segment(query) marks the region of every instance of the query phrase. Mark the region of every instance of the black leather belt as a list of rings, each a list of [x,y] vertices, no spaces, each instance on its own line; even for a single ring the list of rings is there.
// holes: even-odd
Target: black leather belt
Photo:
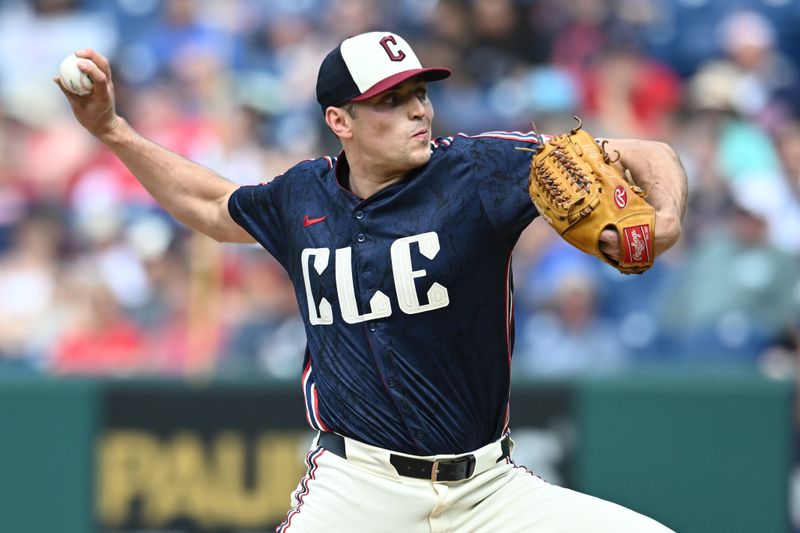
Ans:
[[[474,472],[476,461],[473,454],[468,454],[453,458],[434,460],[421,459],[394,454],[390,454],[390,461],[399,475],[420,479],[429,479],[433,481],[459,481],[469,478]],[[329,432],[321,432],[319,437],[318,444],[330,452],[343,458],[347,458],[344,438],[337,434]],[[510,456],[509,436],[505,436],[501,442],[501,456],[497,458],[496,463]]]

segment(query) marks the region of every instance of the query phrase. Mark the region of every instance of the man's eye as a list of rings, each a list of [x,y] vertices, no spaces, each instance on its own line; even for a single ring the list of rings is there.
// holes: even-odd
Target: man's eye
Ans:
[[[387,95],[381,99],[382,104],[390,105],[394,104],[396,101],[396,97],[393,95]]]
[[[419,89],[417,92],[417,96],[419,99],[424,101],[427,97],[427,90],[425,89]]]

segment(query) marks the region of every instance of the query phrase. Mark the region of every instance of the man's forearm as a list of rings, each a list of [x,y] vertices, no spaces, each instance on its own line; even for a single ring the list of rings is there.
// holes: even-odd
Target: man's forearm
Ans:
[[[140,135],[122,118],[118,118],[118,122],[112,130],[99,137],[140,181],[145,188],[164,209],[182,223],[217,240],[244,242],[253,240],[244,231],[224,215],[226,209],[223,203],[238,186],[220,176],[208,168],[188,160]]]
[[[606,146],[610,156],[615,157],[614,151],[618,151],[621,155],[618,165],[629,170],[636,184],[647,192],[647,201],[656,209],[655,247],[657,255],[674,245],[681,236],[681,223],[687,209],[688,187],[685,171],[678,157],[672,148],[663,143],[653,141],[631,140],[610,140]]]
[[[679,159],[674,150],[666,144],[653,141],[629,140],[610,140],[605,147],[613,159],[617,150],[620,154],[620,159],[618,163],[622,168],[630,171],[635,182],[648,193],[648,201],[659,211],[671,210],[682,219],[686,211],[687,199],[687,181],[685,172]]]

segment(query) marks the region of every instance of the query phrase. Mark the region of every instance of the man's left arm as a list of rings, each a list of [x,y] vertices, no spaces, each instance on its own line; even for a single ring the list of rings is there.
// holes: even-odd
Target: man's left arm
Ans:
[[[610,139],[604,147],[613,160],[616,156],[615,151],[620,154],[620,159],[614,164],[622,169],[628,169],[635,183],[648,193],[646,199],[656,210],[656,217],[654,235],[654,250],[656,256],[669,249],[680,239],[682,231],[682,222],[687,206],[687,176],[679,158],[673,149],[667,144],[654,141],[627,139]],[[600,247],[603,252],[616,258],[619,254],[619,240],[616,232],[606,230],[601,234]]]

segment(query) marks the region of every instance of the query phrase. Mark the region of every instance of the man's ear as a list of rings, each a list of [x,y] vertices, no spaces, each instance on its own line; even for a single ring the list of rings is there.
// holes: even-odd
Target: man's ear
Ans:
[[[330,106],[325,110],[325,120],[328,126],[335,135],[341,139],[348,139],[352,137],[352,126],[353,118],[342,108]]]

